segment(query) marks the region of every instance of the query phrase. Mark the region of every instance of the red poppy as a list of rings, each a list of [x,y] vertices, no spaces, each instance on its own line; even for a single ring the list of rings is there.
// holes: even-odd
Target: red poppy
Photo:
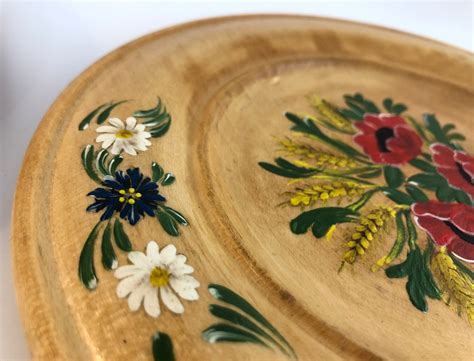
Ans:
[[[419,227],[426,231],[437,245],[442,246],[446,246],[448,250],[461,259],[467,262],[474,262],[474,208],[462,203],[448,203],[432,200],[427,202],[413,204],[411,209],[415,216],[415,220]]]
[[[421,153],[422,141],[416,132],[411,129],[402,117],[390,114],[380,113],[382,114],[365,114],[363,122],[356,122],[354,125],[362,132],[354,135],[354,141],[361,146],[373,162],[381,164],[401,165],[415,158]]]
[[[461,151],[454,150],[447,146],[446,145],[437,143],[430,146],[431,151],[433,155],[433,161],[438,172],[445,177],[449,184],[453,187],[461,190],[467,193],[473,201],[474,199],[474,157],[471,156]]]

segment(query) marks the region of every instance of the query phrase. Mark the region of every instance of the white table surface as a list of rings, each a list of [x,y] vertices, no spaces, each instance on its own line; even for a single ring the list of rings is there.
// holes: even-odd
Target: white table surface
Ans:
[[[49,106],[70,81],[93,62],[118,46],[147,33],[175,24],[198,18],[241,13],[289,13],[310,14],[348,19],[382,25],[430,37],[473,51],[473,5],[471,1],[327,1],[242,1],[234,2],[222,0],[204,2],[200,1],[148,2],[141,3],[119,2],[37,2],[0,1],[0,176],[0,360],[30,360],[29,353],[17,310],[11,268],[9,233],[11,206],[17,176],[26,147],[39,122]]]

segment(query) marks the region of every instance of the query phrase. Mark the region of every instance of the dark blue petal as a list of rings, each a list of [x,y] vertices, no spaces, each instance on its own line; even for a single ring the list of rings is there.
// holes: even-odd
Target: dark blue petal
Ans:
[[[112,178],[107,178],[109,179],[104,179],[103,184],[113,189],[118,190],[124,189],[124,186],[119,182],[116,179]]]
[[[166,198],[161,195],[157,193],[147,193],[144,195],[142,195],[142,199],[145,201],[159,201],[163,202],[166,201]]]
[[[130,177],[121,171],[117,171],[116,174],[116,180],[121,184],[124,189],[127,189],[131,187]]]
[[[139,221],[140,217],[140,216],[136,209],[135,205],[132,205],[129,209],[128,215],[127,215],[129,223],[132,225],[134,225]]]
[[[126,219],[128,214],[129,209],[131,206],[130,204],[126,203],[124,207],[122,209],[120,213],[120,217],[124,219]]]
[[[104,221],[111,218],[113,214],[115,209],[115,205],[113,204],[109,204],[106,209],[105,211],[100,218],[101,221]]]
[[[153,217],[155,215],[154,210],[157,208],[155,203],[148,204],[146,203],[141,200],[136,202],[138,208],[143,211],[146,212],[149,216]]]
[[[89,196],[93,196],[97,198],[109,198],[118,196],[117,193],[110,191],[107,190],[103,188],[96,188],[96,189],[92,191],[87,194]]]
[[[143,175],[139,172],[139,168],[130,168],[132,169],[127,169],[127,173],[131,181],[131,187],[138,189],[141,181],[142,181],[143,177]]]
[[[108,202],[101,200],[97,200],[96,202],[90,205],[85,210],[91,212],[94,211],[98,212],[107,206]]]
[[[150,191],[154,191],[158,189],[158,185],[154,182],[153,182],[147,181],[149,182],[144,182],[140,185],[139,190],[139,192],[144,193]]]

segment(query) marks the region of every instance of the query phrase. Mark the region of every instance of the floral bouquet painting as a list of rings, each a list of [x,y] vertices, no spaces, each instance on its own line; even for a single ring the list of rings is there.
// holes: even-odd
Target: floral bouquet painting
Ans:
[[[292,124],[293,136],[278,139],[279,150],[285,156],[276,158],[274,163],[260,162],[262,168],[277,175],[288,178],[291,189],[283,194],[284,200],[281,204],[300,208],[302,213],[290,221],[290,230],[297,235],[305,233],[310,229],[315,238],[330,238],[336,230],[344,239],[340,271],[346,266],[354,264],[369,252],[377,252],[374,244],[391,242],[391,248],[372,265],[372,272],[384,268],[387,278],[407,278],[406,288],[411,304],[425,313],[428,309],[427,298],[442,300],[474,325],[474,289],[472,265],[474,258],[474,156],[470,156],[462,147],[464,136],[456,132],[454,123],[441,124],[434,114],[423,114],[423,122],[407,114],[408,107],[387,97],[383,102],[383,111],[372,101],[357,93],[343,96],[345,104],[342,108],[316,96],[311,99],[317,115],[299,115],[288,112],[284,115]],[[392,239],[386,231],[390,227],[395,227],[396,231]]]

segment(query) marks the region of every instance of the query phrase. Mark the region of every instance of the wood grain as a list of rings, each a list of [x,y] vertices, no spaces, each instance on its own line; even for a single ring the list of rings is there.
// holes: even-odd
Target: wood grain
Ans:
[[[206,308],[212,300],[205,287],[210,283],[219,283],[236,290],[259,309],[283,333],[297,351],[300,360],[469,360],[473,354],[472,329],[440,302],[431,302],[428,315],[415,310],[406,298],[404,283],[387,279],[383,274],[367,272],[370,260],[339,274],[341,239],[317,241],[309,235],[297,236],[290,232],[287,221],[296,215],[294,209],[276,207],[287,182],[259,169],[257,162],[273,158],[275,147],[272,136],[286,134],[289,126],[281,114],[288,110],[310,111],[307,97],[315,92],[336,103],[344,93],[360,91],[378,101],[387,95],[410,105],[411,113],[434,112],[441,118],[453,121],[468,139],[472,136],[474,73],[473,55],[430,40],[382,28],[322,18],[270,15],[220,18],[189,23],[151,34],[119,48],[92,66],[69,85],[46,114],[29,147],[18,182],[14,208],[12,242],[18,300],[33,357],[38,360],[152,360],[151,335],[158,330],[171,335],[178,360],[285,360],[285,356],[254,345],[207,344],[199,333],[214,321]],[[185,303],[185,313],[180,317],[165,311],[157,320],[147,317],[143,310],[134,313],[114,294],[117,283],[112,274],[98,267],[99,287],[93,293],[83,288],[77,277],[77,262],[83,243],[98,217],[84,211],[90,200],[86,195],[95,186],[83,171],[79,155],[85,144],[94,144],[94,127],[81,133],[76,129],[83,116],[100,104],[115,99],[134,99],[113,113],[123,119],[135,109],[150,107],[160,95],[174,119],[168,135],[155,139],[149,151],[124,160],[124,165],[148,168],[151,161],[157,161],[176,175],[177,183],[163,192],[186,215],[191,224],[178,239],[168,236],[155,221],[147,218],[141,226],[127,229],[136,249],[142,249],[152,238],[162,246],[173,242],[180,253],[186,254],[200,284],[200,301]],[[120,264],[126,264],[126,254],[120,253]],[[467,151],[474,152],[473,144],[466,142]]]

